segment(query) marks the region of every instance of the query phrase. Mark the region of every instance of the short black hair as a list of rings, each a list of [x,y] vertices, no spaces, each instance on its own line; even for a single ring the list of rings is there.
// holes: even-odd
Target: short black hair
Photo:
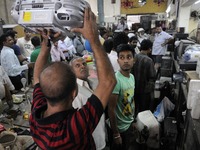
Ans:
[[[125,28],[124,31],[129,31],[129,29],[127,28]]]
[[[31,39],[31,41],[34,46],[34,47],[39,46],[40,46],[40,38],[37,36],[33,36]]]
[[[2,44],[4,44],[2,43],[7,41],[7,37],[10,37],[8,36],[13,37],[9,34],[5,33],[1,35],[0,40]]]
[[[106,39],[103,45],[104,50],[108,53],[110,53],[113,47],[113,39]]]
[[[117,32],[119,33],[115,33],[113,39],[113,47],[116,51],[118,45],[123,44],[128,44],[129,40],[129,38],[125,32]]]
[[[141,50],[145,50],[145,51],[149,49],[150,48],[152,48],[152,42],[148,39],[144,39],[141,43],[140,51]]]
[[[162,29],[162,26],[161,25],[157,25],[156,28],[161,27]]]
[[[61,62],[52,62],[45,68],[44,68],[40,75],[40,81],[41,89],[48,102],[49,102],[51,106],[54,106],[59,103],[66,102],[66,100],[71,99],[72,93],[77,87],[76,80],[76,76],[72,68],[72,67],[65,63]],[[45,71],[46,69],[50,69],[51,71]],[[55,72],[52,74],[51,70],[52,71]],[[57,79],[56,76],[59,75],[59,76]]]
[[[133,40],[137,40],[139,39],[135,36],[134,36],[130,38],[129,40],[130,44]]]
[[[107,32],[103,30],[102,31],[101,29],[100,34],[103,38],[103,35],[107,34]]]
[[[119,56],[120,52],[127,51],[131,51],[133,55],[134,58],[135,54],[135,51],[133,47],[128,44],[119,44],[121,45],[117,46],[117,51],[116,49],[117,53],[119,59]]]
[[[15,34],[17,34],[17,32],[13,30],[9,30],[5,33],[9,34],[14,40]]]
[[[30,30],[26,28],[24,28],[24,32],[30,32]]]

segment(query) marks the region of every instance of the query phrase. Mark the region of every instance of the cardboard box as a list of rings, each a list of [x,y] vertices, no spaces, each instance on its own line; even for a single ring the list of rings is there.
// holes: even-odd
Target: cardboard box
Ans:
[[[189,84],[190,80],[200,80],[199,77],[199,76],[196,71],[185,71],[187,74],[187,78],[186,76],[187,82],[187,90],[189,88]]]

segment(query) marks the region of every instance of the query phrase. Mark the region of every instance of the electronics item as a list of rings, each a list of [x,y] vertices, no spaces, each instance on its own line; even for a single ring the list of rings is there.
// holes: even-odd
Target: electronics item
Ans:
[[[171,68],[169,69],[164,68],[160,68],[160,75],[164,77],[171,77],[172,75],[172,69]]]
[[[179,69],[186,71],[187,70],[196,70],[196,67],[197,63],[195,62],[186,62],[184,58],[183,57],[178,61],[179,65]]]
[[[160,142],[159,144],[160,138],[160,125],[156,118],[155,117],[150,110],[146,110],[148,111],[145,111],[138,113],[137,118],[136,126],[140,133],[146,126],[148,129],[148,138],[146,143],[149,148],[159,148]]]
[[[177,27],[177,33],[184,33],[185,31],[185,27]]]
[[[185,48],[190,45],[194,45],[195,43],[193,41],[187,40],[180,40],[180,43],[178,48],[177,49],[177,59],[180,60],[181,59],[183,54],[184,54]]]
[[[176,143],[178,132],[177,127],[177,123],[176,125],[177,121],[176,122],[175,118],[171,117],[166,117],[164,120],[164,136],[161,141],[162,144],[160,145],[163,145],[164,149],[171,150],[175,150],[176,148]]]
[[[200,45],[194,44],[196,45],[191,45],[186,48],[185,51],[184,55],[183,56],[186,62],[197,62],[200,54]]]
[[[172,66],[172,58],[167,56],[163,56],[162,58],[162,62],[161,67],[162,68],[170,69]]]
[[[189,87],[188,95],[187,102],[187,107],[188,109],[192,109],[192,108],[194,104],[195,98],[197,97],[197,93],[200,88],[200,80],[190,80]]]
[[[83,0],[15,0],[12,7],[11,14],[15,22],[17,23],[28,30],[35,32],[35,29],[41,30],[42,27],[51,29],[55,32],[61,31],[64,35],[72,36],[73,34],[69,31],[73,28],[79,28],[83,27],[84,15],[84,11],[85,7],[90,7],[89,3]]]
[[[176,33],[172,36],[174,36],[174,38],[184,39],[188,39],[186,38],[190,35],[187,33]]]

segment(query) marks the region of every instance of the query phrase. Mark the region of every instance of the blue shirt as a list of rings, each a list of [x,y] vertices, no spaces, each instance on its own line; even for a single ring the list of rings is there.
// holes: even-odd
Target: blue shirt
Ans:
[[[27,64],[22,66],[21,66],[19,61],[16,55],[15,54],[13,49],[9,47],[5,46],[3,46],[3,48],[1,52],[1,64],[5,71],[8,75],[9,76],[15,76],[20,75],[22,71],[28,69],[28,65]]]
[[[11,48],[14,50],[15,55],[18,55],[16,56],[21,55],[21,51],[18,45],[14,44],[15,45]]]
[[[167,50],[167,45],[163,46],[160,46],[163,44],[167,42],[167,40],[169,40],[172,36],[167,33],[163,31],[159,34],[157,34],[159,33],[155,34],[155,40],[153,44],[152,53],[152,55],[165,55],[165,54]]]
[[[85,48],[88,52],[92,52],[92,50],[89,42],[86,38],[85,44]]]

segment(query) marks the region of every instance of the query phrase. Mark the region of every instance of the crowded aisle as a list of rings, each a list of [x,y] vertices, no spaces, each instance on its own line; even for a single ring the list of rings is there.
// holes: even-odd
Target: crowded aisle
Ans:
[[[5,13],[0,12],[0,134],[0,149],[49,150],[69,149],[73,150],[80,149],[88,150],[92,149],[103,150],[191,150],[198,150],[200,146],[200,114],[199,110],[200,90],[200,70],[199,11],[200,5],[199,0],[122,0],[118,1],[90,0],[37,0],[33,1],[25,0],[15,0],[10,7],[10,3],[0,2],[0,7],[6,9]]]

